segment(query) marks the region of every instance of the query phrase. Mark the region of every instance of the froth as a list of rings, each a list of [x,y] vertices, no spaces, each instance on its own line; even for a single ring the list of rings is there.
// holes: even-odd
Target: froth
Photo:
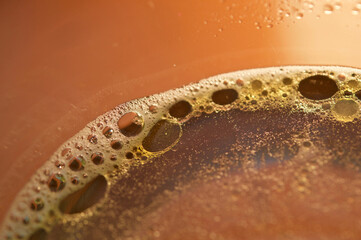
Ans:
[[[252,112],[261,109],[287,109],[287,111],[309,113],[338,122],[350,122],[359,117],[360,108],[359,91],[361,70],[341,67],[294,66],[244,70],[215,76],[181,88],[127,102],[100,116],[63,144],[35,174],[18,195],[7,215],[1,230],[1,239],[20,239],[36,234],[44,235],[64,214],[72,211],[64,200],[97,179],[102,182],[105,198],[109,192],[105,189],[113,184],[111,175],[116,171],[126,173],[131,164],[142,164],[172,148],[182,136],[182,125],[190,119],[199,116],[203,113],[210,114],[236,109]],[[99,205],[103,200],[97,199]],[[84,210],[82,206],[77,208]]]

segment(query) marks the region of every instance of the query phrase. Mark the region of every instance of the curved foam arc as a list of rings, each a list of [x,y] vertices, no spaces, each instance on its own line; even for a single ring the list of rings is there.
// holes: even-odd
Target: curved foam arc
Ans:
[[[210,105],[214,111],[224,111],[234,108],[245,107],[251,111],[264,104],[274,101],[278,106],[297,105],[297,111],[309,111],[316,112],[322,109],[323,100],[317,101],[306,99],[300,94],[294,86],[307,77],[317,74],[333,75],[334,80],[338,82],[336,75],[341,74],[347,79],[341,83],[341,87],[355,73],[361,74],[360,70],[345,67],[295,66],[279,67],[245,70],[214,76],[189,85],[162,93],[127,102],[120,105],[91,122],[82,130],[63,144],[58,149],[40,169],[33,175],[31,179],[19,193],[8,213],[3,224],[0,237],[4,239],[8,238],[13,239],[29,236],[39,228],[50,229],[53,223],[48,221],[49,210],[57,217],[61,216],[58,206],[62,199],[81,188],[99,175],[105,175],[114,170],[114,165],[121,165],[130,161],[125,156],[126,152],[131,152],[134,146],[140,146],[154,124],[161,119],[170,119],[170,121],[177,121],[181,125],[186,119],[173,119],[168,112],[169,108],[178,101],[185,100],[190,102],[193,107],[193,111],[187,118],[195,116],[201,112],[199,106]],[[118,130],[117,123],[119,118],[129,112],[136,112],[144,118],[144,128],[136,137],[126,137]],[[238,93],[238,99],[232,104],[223,105],[211,104],[212,93],[227,88],[235,89]],[[264,87],[269,89],[276,88],[281,92],[277,96],[269,94],[262,98],[258,97],[259,89],[253,89],[250,83],[254,80],[261,80]],[[49,177],[53,174],[61,174],[66,180],[62,190],[53,191],[48,187]],[[84,170],[75,171],[68,167],[70,156],[84,156]],[[91,159],[92,153],[101,152],[105,161],[99,165],[94,164]],[[30,207],[32,200],[41,198],[44,205],[41,210],[35,211]],[[119,150],[113,149],[110,145],[111,140],[120,140],[124,146]],[[114,129],[111,138],[106,137],[103,133],[104,126]],[[142,148],[143,154],[150,158],[162,152],[151,153]],[[292,77],[294,85],[284,84],[283,79]],[[328,100],[329,104],[334,105],[337,98],[341,98],[337,95]],[[244,104],[246,96],[251,97],[251,104]],[[72,184],[72,177],[77,177],[79,184]],[[113,155],[116,155],[117,159],[110,160]],[[67,153],[66,149],[70,149],[71,154]],[[325,112],[332,111],[332,107]],[[331,118],[334,114],[328,114]],[[123,171],[127,171],[124,166]]]

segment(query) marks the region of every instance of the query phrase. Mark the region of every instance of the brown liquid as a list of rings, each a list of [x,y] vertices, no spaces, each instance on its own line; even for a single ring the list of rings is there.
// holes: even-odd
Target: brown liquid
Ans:
[[[217,76],[183,88],[126,103],[99,117],[79,133],[61,146],[53,156],[37,173],[19,195],[8,216],[7,228],[13,237],[30,234],[33,238],[46,235],[50,239],[78,239],[125,238],[134,239],[169,238],[170,231],[182,222],[182,226],[174,230],[180,236],[184,234],[193,239],[206,239],[212,235],[217,239],[233,238],[230,233],[247,238],[284,234],[287,229],[290,238],[304,237],[329,238],[330,234],[342,237],[344,231],[349,231],[349,238],[357,238],[360,233],[353,229],[356,223],[331,227],[344,217],[351,221],[361,199],[356,190],[360,185],[358,151],[361,141],[358,90],[351,81],[360,82],[359,70],[349,68],[327,67],[285,67],[243,71]],[[208,222],[223,224],[225,228],[211,228]],[[207,191],[212,185],[218,194],[218,199]],[[320,187],[327,182],[333,186],[320,192]],[[305,208],[301,220],[296,212],[298,208]],[[237,214],[232,214],[233,210],[241,215],[239,219],[241,226],[236,225]],[[341,210],[346,216],[334,218]],[[134,116],[125,121],[130,112],[135,112]],[[189,205],[181,212],[183,203]],[[307,206],[306,201],[311,201],[313,205]],[[120,148],[113,146],[119,141]],[[176,99],[167,102],[162,99]],[[221,199],[230,204],[222,204]],[[36,193],[37,188],[44,189]],[[322,224],[314,225],[321,220]],[[156,112],[152,106],[157,106]]]
[[[302,8],[303,19],[299,19],[300,13],[290,11],[291,17],[285,17],[281,24],[268,28],[262,18],[278,11],[279,4],[274,1],[267,8],[258,1],[224,1],[212,0],[204,4],[191,1],[172,2],[166,1],[117,3],[118,1],[103,3],[92,2],[63,5],[52,3],[43,4],[6,2],[1,5],[2,44],[0,101],[2,105],[1,131],[0,190],[0,219],[4,216],[16,194],[36,171],[66,139],[78,132],[85,124],[119,103],[172,88],[213,75],[239,69],[290,64],[330,64],[360,67],[359,40],[359,16],[352,13],[357,1],[341,2],[341,11],[332,3],[332,14],[324,13],[324,1],[314,2],[314,12]],[[262,28],[258,31],[253,21],[260,21]],[[242,23],[237,22],[238,17],[242,17]],[[75,184],[80,179],[74,178]]]

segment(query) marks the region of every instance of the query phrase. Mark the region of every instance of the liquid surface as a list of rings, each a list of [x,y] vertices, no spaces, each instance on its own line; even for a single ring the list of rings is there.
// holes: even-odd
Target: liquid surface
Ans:
[[[361,179],[359,173],[361,161],[357,151],[361,148],[360,89],[361,70],[341,67],[277,67],[242,71],[218,75],[184,87],[122,104],[98,118],[61,146],[43,167],[39,169],[15,200],[1,231],[5,239],[107,239],[238,239],[241,235],[245,239],[261,239],[272,236],[276,239],[332,239],[357,239],[361,236],[360,227]]]

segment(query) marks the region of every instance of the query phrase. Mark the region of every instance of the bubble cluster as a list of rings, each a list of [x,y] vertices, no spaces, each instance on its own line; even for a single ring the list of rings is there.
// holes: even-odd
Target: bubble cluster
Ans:
[[[345,128],[358,123],[361,100],[360,71],[352,68],[332,67],[291,67],[283,67],[246,70],[215,76],[187,86],[122,104],[93,121],[77,134],[63,144],[36,173],[19,194],[10,210],[4,223],[0,238],[17,239],[24,237],[32,239],[45,239],[47,234],[52,232],[53,225],[60,223],[85,227],[84,218],[101,215],[101,210],[114,205],[102,203],[117,195],[121,200],[118,207],[128,209],[128,217],[119,213],[121,220],[115,228],[127,228],[128,219],[132,219],[135,209],[153,204],[153,195],[162,191],[157,188],[170,191],[181,188],[177,184],[188,183],[186,179],[206,179],[221,178],[236,169],[260,169],[273,164],[290,161],[298,156],[303,148],[310,149],[327,145],[329,141],[321,143],[324,136],[322,128],[316,130],[316,123],[329,123]],[[302,181],[295,184],[302,194],[306,193],[308,186]],[[351,166],[357,166],[357,162],[346,162]],[[155,168],[158,172],[149,171]],[[75,224],[78,220],[82,225]]]

